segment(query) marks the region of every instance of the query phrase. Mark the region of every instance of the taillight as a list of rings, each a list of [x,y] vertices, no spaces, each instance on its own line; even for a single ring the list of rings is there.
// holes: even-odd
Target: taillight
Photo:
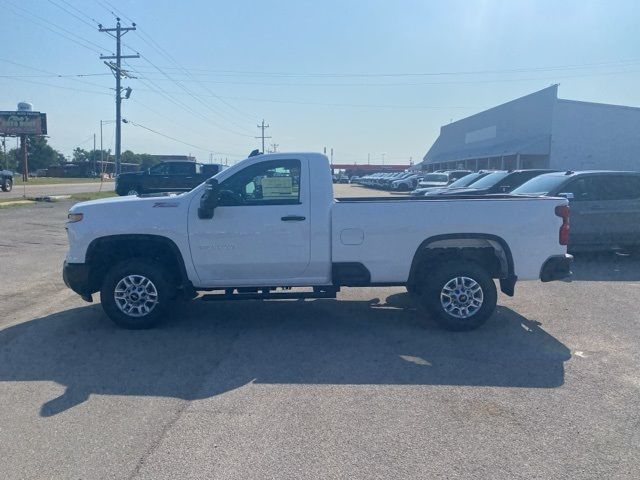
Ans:
[[[562,224],[560,228],[559,235],[559,241],[560,245],[568,245],[569,241],[570,224],[569,219],[570,214],[570,210],[569,206],[563,205],[565,206],[557,206],[555,209],[555,213],[557,216],[562,218]]]

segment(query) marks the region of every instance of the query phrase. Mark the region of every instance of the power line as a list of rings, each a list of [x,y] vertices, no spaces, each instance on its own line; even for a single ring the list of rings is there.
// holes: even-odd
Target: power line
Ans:
[[[52,77],[58,77],[58,74],[54,72],[36,67],[31,66],[10,60],[2,58],[0,58],[0,62],[8,63],[19,67],[49,75]],[[106,89],[107,87],[103,85],[76,78],[70,77],[69,80],[79,83],[92,86]]]
[[[211,73],[221,76],[263,76],[286,77],[334,77],[338,78],[361,77],[393,77],[436,76],[474,75],[520,73],[552,71],[556,71],[591,68],[596,68],[608,66],[621,66],[626,64],[630,64],[634,65],[640,63],[640,59],[631,59],[592,63],[535,67],[524,67],[512,69],[479,70],[457,71],[386,73],[326,73],[311,72],[307,73],[285,72],[248,71],[207,69],[195,68],[189,68],[190,71],[195,72],[196,75],[204,75],[207,73]],[[161,67],[168,70],[175,69],[174,67]]]
[[[59,26],[54,23],[27,10],[14,4],[10,3],[5,0],[1,0],[13,14],[21,17],[33,23],[75,43],[89,50],[91,50],[97,53],[101,53],[108,50],[98,44],[80,36],[64,28]],[[66,33],[64,34],[46,25],[48,24]],[[21,14],[13,9],[18,9],[26,14]],[[101,50],[98,50],[88,45],[92,45]]]
[[[96,91],[65,86],[57,85],[49,83],[44,82],[25,79],[20,79],[20,82],[51,87],[61,89],[77,92],[89,93],[93,94],[111,96],[113,95],[110,93]],[[12,80],[14,79],[8,78],[3,78],[3,80]]]
[[[225,152],[217,152],[211,149],[200,146],[183,141],[165,134],[135,122],[130,121],[125,119],[126,123],[142,128],[151,132],[155,134],[179,143],[195,148],[199,150],[206,151],[216,154],[229,155],[237,156],[241,156],[241,154]]]
[[[638,70],[625,70],[621,71],[603,72],[580,74],[575,74],[539,77],[511,78],[464,80],[441,81],[435,82],[404,82],[382,83],[290,83],[226,81],[205,80],[208,83],[218,84],[237,85],[272,86],[301,87],[391,87],[414,86],[445,85],[468,85],[481,84],[504,83],[528,81],[556,81],[560,79],[579,78],[585,78],[603,76],[631,74],[640,73]]]
[[[210,95],[237,112],[247,117],[251,116],[241,111],[231,104],[225,101],[205,85],[201,83],[186,69],[165,49],[149,35],[142,30],[138,29],[135,34],[142,40],[162,55],[166,56],[176,67],[203,87]],[[194,97],[201,103],[206,106],[215,113],[224,119],[218,111],[207,104],[204,100],[172,78],[154,64],[145,56],[144,59],[148,61],[153,67],[174,83]],[[110,7],[116,12],[133,23],[132,18],[127,17],[126,14],[119,10],[112,4],[109,1],[105,0],[102,2]],[[232,121],[229,122],[242,129],[245,128]],[[230,130],[223,127],[226,131],[232,131]]]
[[[290,100],[268,99],[244,97],[234,97],[222,97],[236,100],[285,104],[304,105],[310,105],[332,107],[363,108],[377,108],[400,109],[467,109],[480,108],[475,106],[438,106],[416,105],[369,104],[357,104],[335,103],[300,101]]]
[[[64,0],[59,0],[77,12],[81,15],[85,17],[89,20],[93,22],[97,25],[100,23],[94,18],[88,15],[83,11],[79,9],[69,2],[70,1]]]
[[[180,88],[188,95],[200,103],[209,106],[203,100],[195,95],[186,87],[182,83],[175,80],[158,67],[145,56],[142,56],[143,59],[155,68],[169,80],[176,84]],[[234,134],[241,136],[247,137],[251,137],[252,135],[239,132],[221,125],[214,121],[205,117],[207,121],[211,123],[221,129]]]
[[[110,73],[101,73],[79,74],[55,74],[0,74],[0,77],[9,78],[29,78],[33,77],[46,78],[67,78],[82,77],[105,76],[110,76]]]
[[[194,76],[191,72],[180,65],[171,55],[146,33],[141,31],[136,33],[140,38],[161,54],[166,56],[185,74],[196,83],[197,83],[212,96],[228,107],[245,117],[249,118],[253,118],[253,117],[240,110],[231,104],[225,101],[213,92],[209,87]],[[149,39],[147,41],[144,37]]]
[[[51,4],[57,7],[65,12],[70,15],[74,17],[87,26],[92,29],[95,27],[91,23],[73,12],[64,7],[64,6],[57,3],[53,0],[48,0]],[[71,7],[74,8],[75,10],[75,7]]]

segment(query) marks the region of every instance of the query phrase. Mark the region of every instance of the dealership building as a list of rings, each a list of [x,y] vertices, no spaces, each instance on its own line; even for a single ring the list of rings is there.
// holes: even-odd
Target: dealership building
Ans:
[[[557,97],[557,84],[547,88],[441,127],[440,135],[424,157],[421,168],[427,171],[454,169],[505,169],[548,168],[562,170],[606,169],[611,170],[640,170],[640,108],[561,99]]]

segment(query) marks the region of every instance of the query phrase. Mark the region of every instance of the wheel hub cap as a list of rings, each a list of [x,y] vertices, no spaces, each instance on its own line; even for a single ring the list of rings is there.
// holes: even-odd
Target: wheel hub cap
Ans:
[[[114,291],[114,296],[115,302],[119,309],[128,316],[137,317],[142,317],[148,314],[154,309],[158,302],[158,293],[154,284],[147,277],[140,275],[130,275],[121,279],[117,284]]]
[[[474,279],[467,277],[455,277],[447,282],[442,289],[440,296],[441,305],[448,314],[454,317],[463,319],[471,317],[479,311],[483,303],[483,292],[481,287]]]

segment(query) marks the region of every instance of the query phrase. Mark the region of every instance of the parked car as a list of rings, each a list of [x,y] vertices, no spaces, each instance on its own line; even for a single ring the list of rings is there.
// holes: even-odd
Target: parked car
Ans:
[[[439,187],[420,187],[410,193],[413,196],[424,196],[428,192],[437,192],[465,188],[472,185],[475,182],[491,173],[493,173],[489,171],[485,172],[475,172],[460,178],[447,186]]]
[[[472,185],[463,189],[457,189],[452,191],[446,190],[435,192],[427,192],[425,196],[472,195],[482,195],[507,193],[533,178],[546,173],[554,172],[554,170],[544,169],[532,169],[528,170],[502,171],[495,171],[473,183]]]
[[[13,172],[6,170],[0,170],[0,186],[3,192],[9,192],[12,190],[13,182]]]
[[[560,198],[499,196],[489,199],[461,198],[451,202],[393,197],[334,199],[328,158],[320,153],[275,153],[247,158],[187,193],[164,198],[129,197],[124,199],[105,199],[75,204],[69,211],[68,233],[69,249],[63,269],[64,282],[88,301],[97,290],[105,312],[118,325],[134,329],[154,327],[179,296],[193,299],[199,290],[209,292],[208,300],[335,298],[341,287],[405,286],[443,327],[455,330],[470,330],[483,324],[495,311],[497,295],[494,279],[499,279],[502,291],[513,296],[516,280],[555,280],[568,276],[571,256],[566,254],[565,238],[568,232],[568,200]],[[290,291],[291,287],[306,287],[308,291]]]
[[[384,175],[378,180],[377,185],[378,188],[389,190],[392,189],[392,184],[397,180],[402,179],[411,175],[411,172],[392,172]]]
[[[115,188],[117,194],[122,196],[127,195],[136,195],[148,193],[188,191],[220,172],[225,166],[218,164],[204,164],[188,161],[166,161],[158,164],[144,171],[120,174],[116,177]]]
[[[571,210],[571,231],[569,239],[569,247],[572,251],[585,250],[620,249],[640,251],[640,172],[591,171],[573,172],[573,171],[543,174],[531,180],[511,192],[517,195],[539,195],[568,198]]]
[[[415,188],[422,177],[421,174],[413,173],[396,180],[391,183],[391,190],[398,191],[409,191],[415,189]]]
[[[473,172],[466,170],[455,170],[451,171],[437,172],[426,174],[418,184],[417,188],[445,187],[463,177],[468,175]]]

